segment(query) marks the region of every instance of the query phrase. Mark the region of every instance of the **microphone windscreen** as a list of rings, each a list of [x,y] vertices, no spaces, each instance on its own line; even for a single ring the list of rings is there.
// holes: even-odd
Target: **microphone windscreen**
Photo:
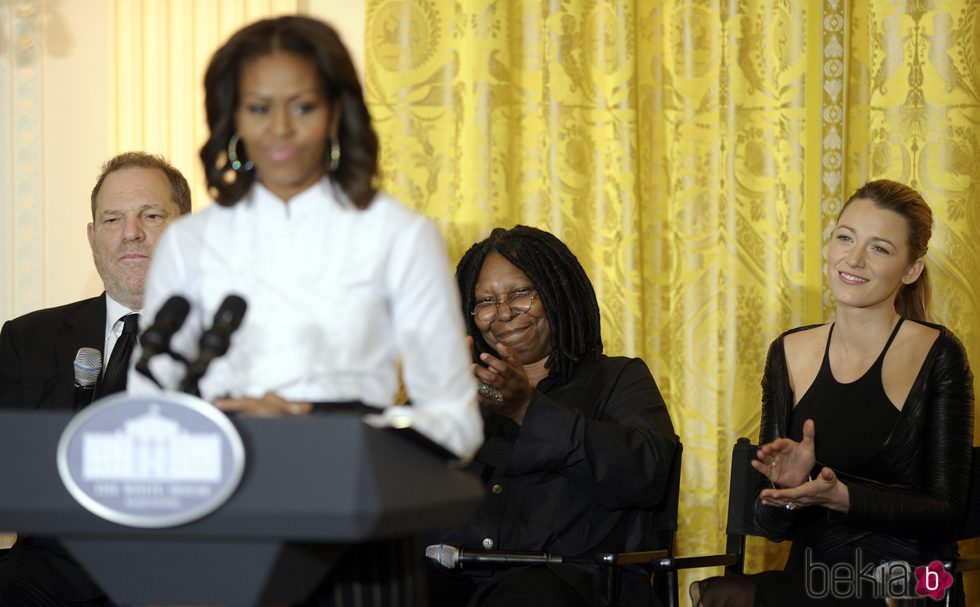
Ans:
[[[75,384],[77,386],[86,388],[94,386],[100,374],[102,367],[102,353],[97,349],[89,347],[82,347],[77,352],[73,364]]]
[[[244,299],[237,295],[229,295],[223,301],[215,315],[214,324],[215,327],[226,327],[230,333],[237,329],[241,322],[246,311],[247,305]]]
[[[172,335],[178,331],[189,313],[190,305],[187,299],[178,295],[174,295],[167,300],[161,307],[156,316],[154,322],[162,332],[168,335]]]
[[[433,560],[442,566],[451,569],[455,569],[457,565],[460,551],[456,547],[444,544],[429,545],[424,552],[426,557]]]
[[[150,357],[159,353],[169,351],[170,339],[182,326],[189,312],[190,306],[188,301],[182,296],[176,295],[169,298],[161,307],[157,313],[153,323],[140,335],[140,343],[143,349],[141,360],[141,365],[145,363]]]
[[[219,356],[223,355],[229,347],[231,334],[240,326],[247,307],[245,300],[237,295],[229,295],[223,300],[215,314],[213,325],[200,336],[200,348],[202,352],[209,351],[213,354]]]

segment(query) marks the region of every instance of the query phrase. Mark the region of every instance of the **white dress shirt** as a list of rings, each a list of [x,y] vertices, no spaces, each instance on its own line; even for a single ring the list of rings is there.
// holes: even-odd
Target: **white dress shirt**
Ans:
[[[457,289],[448,263],[445,245],[433,222],[380,192],[366,210],[356,209],[326,177],[285,203],[258,183],[232,208],[213,204],[199,213],[178,219],[164,232],[155,250],[146,286],[142,325],[148,327],[161,305],[173,294],[183,295],[192,305],[187,319],[172,341],[173,349],[191,360],[197,353],[199,335],[212,324],[217,307],[230,293],[242,296],[248,305],[241,327],[233,334],[228,352],[214,361],[200,383],[201,396],[208,401],[225,396],[259,397],[271,391],[288,400],[309,402],[358,401],[384,408],[372,423],[401,424],[407,419],[414,428],[463,458],[470,457],[482,441],[482,429]],[[165,388],[176,389],[186,369],[164,354],[151,359],[151,370]],[[402,360],[402,374],[412,407],[391,407],[398,390],[397,360]],[[131,370],[128,383],[132,392],[156,389],[148,379]]]

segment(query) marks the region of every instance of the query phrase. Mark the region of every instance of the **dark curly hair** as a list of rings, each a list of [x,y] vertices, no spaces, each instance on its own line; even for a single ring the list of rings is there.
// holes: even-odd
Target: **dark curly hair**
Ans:
[[[234,172],[227,157],[227,147],[236,130],[234,114],[239,102],[239,81],[241,66],[247,60],[278,51],[285,51],[309,58],[316,64],[329,103],[341,106],[341,117],[337,135],[342,153],[337,169],[327,174],[357,207],[366,209],[377,192],[374,184],[378,162],[378,139],[372,127],[360,84],[348,52],[334,29],[321,21],[301,16],[285,16],[256,22],[239,30],[213,55],[204,79],[206,112],[210,135],[200,151],[209,191],[220,205],[230,206],[236,204],[249,190],[255,178],[255,171],[243,170]],[[248,159],[240,146],[238,156],[243,163]],[[329,159],[324,157],[324,164],[329,167]]]
[[[909,264],[925,256],[932,233],[933,223],[932,211],[922,196],[914,189],[902,183],[883,179],[868,182],[856,190],[842,207],[841,214],[852,201],[859,199],[869,199],[878,207],[896,212],[906,220],[909,251]],[[928,266],[924,265],[921,273],[914,283],[902,285],[895,300],[896,311],[903,317],[918,321],[928,321],[931,296],[931,284],[928,272]]]
[[[495,251],[527,275],[533,284],[543,305],[550,328],[552,350],[545,365],[549,370],[549,375],[563,381],[569,377],[579,361],[600,356],[603,350],[601,336],[599,307],[594,289],[584,269],[576,257],[561,240],[548,232],[528,226],[518,225],[509,230],[497,228],[484,240],[473,245],[463,256],[456,268],[456,278],[460,291],[463,311],[468,333],[473,339],[476,356],[484,352],[495,353],[485,342],[472,314],[475,304],[475,286],[487,255]]]

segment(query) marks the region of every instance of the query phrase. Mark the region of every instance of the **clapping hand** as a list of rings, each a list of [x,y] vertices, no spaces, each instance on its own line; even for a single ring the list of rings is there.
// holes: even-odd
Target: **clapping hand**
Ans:
[[[807,419],[803,427],[803,440],[798,443],[790,439],[782,438],[760,447],[751,465],[773,483],[773,489],[764,489],[760,494],[761,502],[768,506],[781,507],[791,510],[808,506],[822,506],[835,510],[846,512],[849,508],[849,493],[846,485],[840,481],[832,469],[823,467],[817,477],[810,480],[809,476],[816,463],[814,446],[815,430],[813,419]]]
[[[803,440],[799,443],[787,438],[781,438],[771,443],[760,446],[755,458],[751,463],[754,468],[768,478],[775,485],[783,487],[796,487],[807,481],[812,470],[816,463],[814,445],[815,430],[813,420],[807,419],[803,427]]]
[[[499,356],[499,358],[487,353],[480,354],[480,359],[485,365],[473,364],[473,372],[477,379],[499,393],[500,400],[489,398],[481,392],[478,396],[480,405],[488,408],[521,424],[531,399],[532,387],[517,353],[507,346],[499,343],[494,346]],[[469,344],[472,350],[473,340],[468,337]]]
[[[760,494],[760,498],[765,505],[785,508],[791,510],[808,506],[823,506],[829,509],[845,512],[849,509],[849,492],[846,484],[840,481],[832,469],[824,467],[815,478],[796,487],[787,489],[765,489]]]

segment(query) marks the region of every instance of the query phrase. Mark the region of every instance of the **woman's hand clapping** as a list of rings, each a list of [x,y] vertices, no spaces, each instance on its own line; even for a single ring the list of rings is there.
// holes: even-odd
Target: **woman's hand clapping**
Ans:
[[[787,438],[781,438],[771,443],[760,446],[755,459],[751,462],[753,467],[768,478],[775,485],[786,487],[796,487],[806,482],[816,462],[815,458],[814,441],[815,434],[814,421],[807,419],[803,427],[803,440],[799,443]]]
[[[822,506],[832,510],[847,512],[849,508],[849,492],[846,484],[840,481],[832,469],[824,467],[815,478],[796,487],[788,489],[766,489],[761,492],[760,496],[762,503],[768,506],[783,507],[791,510],[808,506]]]
[[[501,401],[488,398],[482,394],[478,394],[479,404],[511,419],[517,423],[522,424],[527,408],[531,401],[532,387],[518,355],[510,348],[502,344],[496,344],[495,348],[500,356],[499,358],[486,353],[480,354],[480,359],[486,366],[473,364],[473,372],[478,380],[496,389],[503,396]],[[471,348],[473,344],[472,338],[468,338]]]
[[[823,506],[830,509],[845,512],[849,509],[849,493],[846,485],[840,481],[832,469],[823,467],[816,478],[810,479],[809,475],[816,463],[814,446],[815,438],[814,422],[808,418],[803,425],[803,440],[798,443],[790,439],[782,438],[760,447],[751,465],[773,482],[773,488],[764,490],[759,494],[763,504],[792,510],[808,506]]]

